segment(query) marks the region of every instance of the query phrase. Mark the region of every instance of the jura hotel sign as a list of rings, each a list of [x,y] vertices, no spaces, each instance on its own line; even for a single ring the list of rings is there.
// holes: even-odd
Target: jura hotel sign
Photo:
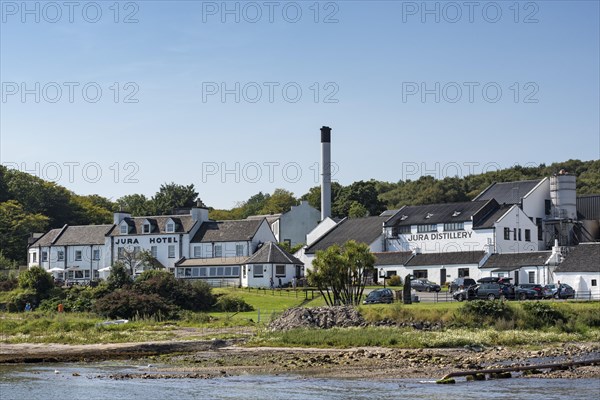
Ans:
[[[157,237],[155,238],[149,238],[149,244],[165,244],[178,243],[177,237]],[[118,238],[115,243],[118,245],[132,245],[139,244],[138,238]]]

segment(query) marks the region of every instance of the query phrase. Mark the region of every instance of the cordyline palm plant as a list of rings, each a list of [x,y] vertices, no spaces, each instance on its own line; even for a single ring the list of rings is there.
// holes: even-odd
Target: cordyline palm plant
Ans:
[[[329,306],[338,305],[359,305],[363,294],[367,276],[372,272],[375,258],[366,244],[350,240],[342,246],[334,245],[325,250],[317,251],[312,270],[307,272],[310,285],[316,286]]]

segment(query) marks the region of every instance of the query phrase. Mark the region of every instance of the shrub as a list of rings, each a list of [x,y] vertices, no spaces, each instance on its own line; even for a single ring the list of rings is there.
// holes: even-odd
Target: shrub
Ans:
[[[12,312],[17,312],[24,311],[25,306],[28,302],[35,308],[39,303],[38,299],[37,294],[34,290],[28,289],[16,289],[9,295],[7,299],[6,304],[7,311]]]
[[[14,289],[17,288],[18,284],[18,280],[14,277],[10,277],[2,274],[0,274],[0,291],[6,292]]]
[[[107,279],[107,285],[110,290],[114,290],[129,286],[132,282],[132,279],[124,263],[122,262],[117,262],[112,265],[110,269],[110,273]]]
[[[506,302],[498,300],[498,301],[476,300],[471,302],[467,302],[464,306],[459,309],[459,311],[469,317],[472,317],[476,323],[487,322],[494,322],[501,319],[508,320],[512,319],[514,315],[514,310]]]
[[[220,296],[216,302],[215,307],[218,311],[227,312],[241,312],[252,311],[255,309],[249,304],[242,299],[234,296],[226,295],[224,296]]]
[[[38,266],[36,266],[20,273],[18,279],[19,287],[23,289],[29,289],[35,291],[39,298],[45,298],[50,290],[54,287],[54,282],[52,276],[42,268]]]
[[[103,316],[110,318],[123,318],[130,319],[136,317],[152,317],[158,319],[166,319],[177,318],[177,308],[167,302],[156,294],[145,294],[123,289],[119,289],[96,301],[93,307],[94,311]]]
[[[389,286],[401,286],[402,284],[402,280],[400,276],[398,275],[394,275],[388,279],[387,282]]]
[[[144,272],[139,276],[134,285],[134,290],[147,294],[155,294],[167,301],[183,309],[198,311],[208,310],[214,301],[210,286],[204,282],[200,281],[192,283],[175,278],[174,275],[166,271],[158,270],[150,270]]]
[[[523,303],[522,307],[525,313],[523,318],[527,328],[536,329],[552,325],[556,325],[560,320],[563,324],[567,319],[561,311],[551,306],[550,304],[537,301],[538,302],[531,302]]]

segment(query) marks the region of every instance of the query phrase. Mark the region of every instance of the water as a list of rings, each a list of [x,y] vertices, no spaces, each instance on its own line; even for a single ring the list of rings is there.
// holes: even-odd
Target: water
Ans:
[[[458,381],[456,385],[437,385],[432,381],[422,381],[414,379],[369,380],[308,378],[296,375],[250,375],[202,379],[139,379],[113,380],[105,376],[116,373],[141,373],[149,371],[143,368],[114,363],[97,363],[93,364],[75,364],[0,366],[0,400],[50,400],[54,399],[93,400],[139,399],[143,400],[232,399],[284,399],[288,400],[303,399],[319,400],[342,399],[362,399],[377,400],[405,398],[416,399],[472,399],[483,400],[488,399],[553,400],[581,400],[598,399],[600,392],[600,381],[591,379],[568,380],[564,379],[532,379],[518,378],[477,382]],[[81,376],[72,376],[76,372]]]

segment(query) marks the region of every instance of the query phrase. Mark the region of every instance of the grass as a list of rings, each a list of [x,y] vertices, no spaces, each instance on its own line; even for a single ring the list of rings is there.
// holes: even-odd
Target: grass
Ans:
[[[327,330],[309,329],[299,329],[282,332],[264,332],[250,341],[249,345],[258,346],[278,346],[330,348],[347,348],[365,346],[379,346],[401,348],[432,348],[459,347],[475,344],[487,346],[499,346],[524,345],[533,346],[546,343],[580,341],[600,341],[600,329],[589,330],[584,333],[570,333],[551,331],[544,332],[515,330],[499,331],[492,329],[450,329],[442,331],[418,331],[411,328],[400,329],[389,327],[368,327],[366,328],[336,328]]]

